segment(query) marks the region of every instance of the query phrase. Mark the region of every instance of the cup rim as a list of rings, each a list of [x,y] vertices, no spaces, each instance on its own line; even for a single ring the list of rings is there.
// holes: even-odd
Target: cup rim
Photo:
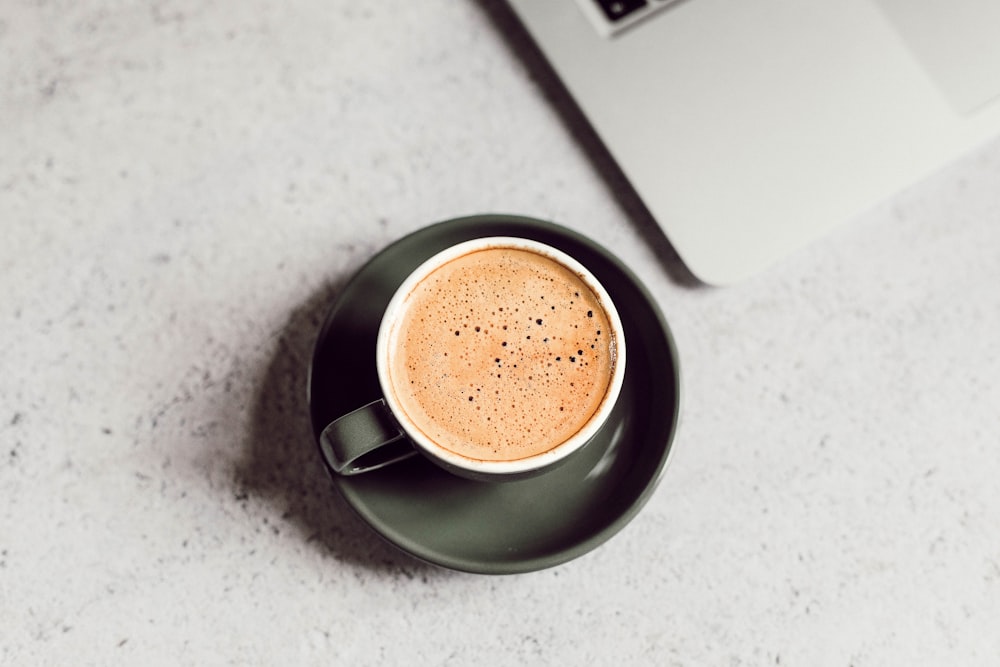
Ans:
[[[378,379],[385,402],[405,433],[421,452],[448,468],[476,476],[499,477],[526,474],[546,469],[574,453],[591,440],[607,420],[617,402],[624,380],[627,348],[622,321],[609,293],[589,269],[569,254],[553,246],[530,239],[514,236],[488,236],[469,240],[450,246],[427,259],[411,272],[395,291],[382,316],[376,342],[376,362]],[[407,297],[417,284],[439,267],[461,256],[489,248],[510,248],[534,252],[554,260],[572,270],[598,297],[614,333],[615,347],[615,365],[605,396],[589,421],[568,439],[548,450],[520,459],[497,461],[475,459],[461,455],[435,443],[413,423],[394,395],[390,373],[391,344],[399,313],[405,304]]]

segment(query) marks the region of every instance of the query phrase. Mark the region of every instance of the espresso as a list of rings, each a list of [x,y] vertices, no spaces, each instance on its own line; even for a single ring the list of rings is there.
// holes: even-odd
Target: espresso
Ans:
[[[608,394],[615,368],[617,342],[599,298],[575,272],[553,259],[528,250],[498,247],[472,251],[437,268],[412,289],[393,333],[389,370],[392,390],[406,416],[435,444],[469,459],[489,461],[514,461],[546,452],[569,439],[590,421]]]

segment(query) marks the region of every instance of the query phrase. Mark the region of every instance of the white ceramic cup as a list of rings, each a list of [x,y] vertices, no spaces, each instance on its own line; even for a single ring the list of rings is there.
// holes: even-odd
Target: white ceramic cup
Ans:
[[[609,294],[589,270],[578,261],[556,248],[528,239],[513,237],[486,237],[460,243],[441,251],[424,262],[403,281],[388,304],[381,321],[376,346],[376,367],[382,393],[381,398],[335,420],[324,429],[319,440],[325,456],[336,473],[350,475],[375,470],[418,453],[449,471],[468,478],[484,480],[520,479],[551,469],[590,442],[609,417],[618,399],[625,373],[626,347],[621,320]],[[607,347],[613,363],[606,388],[596,408],[575,432],[544,450],[524,457],[489,460],[456,452],[436,441],[408,413],[393,383],[393,368],[402,347],[399,327],[412,303],[412,295],[425,279],[443,266],[467,255],[489,249],[510,249],[534,253],[562,265],[578,278],[596,298],[607,319],[610,329]],[[518,428],[513,424],[504,424],[503,428]]]

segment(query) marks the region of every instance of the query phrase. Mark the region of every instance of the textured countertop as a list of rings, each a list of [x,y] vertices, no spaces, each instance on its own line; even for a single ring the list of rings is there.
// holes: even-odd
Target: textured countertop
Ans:
[[[532,75],[492,1],[103,2],[7,2],[0,16],[0,665],[125,664],[326,664],[985,665],[1000,660],[1000,165],[1000,141],[989,145],[838,229],[836,233],[747,282],[723,289],[692,285],[657,230],[642,220]],[[385,544],[338,497],[318,462],[304,402],[306,367],[321,318],[352,272],[389,242],[437,220],[486,211],[518,213],[558,221],[612,248],[643,279],[673,327],[682,360],[685,397],[675,456],[654,496],[633,522],[599,549],[566,564],[531,574],[495,577],[460,574],[421,563]]]

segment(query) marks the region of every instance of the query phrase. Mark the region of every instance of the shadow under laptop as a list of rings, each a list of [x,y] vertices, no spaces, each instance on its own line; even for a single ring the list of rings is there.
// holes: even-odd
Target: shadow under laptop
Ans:
[[[346,277],[321,288],[291,314],[280,335],[256,393],[248,442],[236,472],[236,485],[245,492],[269,503],[281,520],[298,527],[305,539],[338,561],[367,568],[383,575],[424,578],[446,571],[413,558],[385,542],[357,517],[333,486],[323,466],[311,428],[306,390],[308,371],[317,334],[329,308],[346,283]]]
[[[543,95],[556,111],[569,133],[584,151],[622,210],[657,256],[670,279],[686,288],[707,286],[687,268],[652,215],[617,164],[564,85],[505,0],[473,0],[491,21],[511,51],[523,64]]]

